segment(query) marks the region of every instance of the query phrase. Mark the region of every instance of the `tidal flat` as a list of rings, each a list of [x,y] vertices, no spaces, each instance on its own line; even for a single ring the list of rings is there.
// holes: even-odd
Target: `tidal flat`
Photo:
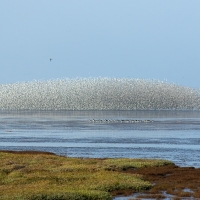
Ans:
[[[4,111],[0,112],[0,150],[27,151],[40,151],[49,152],[68,157],[113,158],[148,158],[169,160],[179,166],[186,167],[192,166],[196,168],[200,168],[200,111],[145,111]]]
[[[189,197],[200,198],[200,169],[196,169],[192,167],[178,167],[172,162],[166,160],[150,159],[116,158],[72,158],[57,155],[48,152],[26,151],[0,151],[0,199],[5,200],[9,199],[22,200],[50,200],[54,199],[65,200],[82,200],[86,199],[93,200],[110,200],[117,196],[125,196],[141,192],[142,196],[136,198],[141,198],[152,197],[156,199],[159,195],[163,195],[163,190],[168,194],[172,194],[175,200],[181,197]]]
[[[111,199],[116,200],[145,199],[162,199],[167,200],[176,199],[200,199],[200,155],[200,137],[199,133],[200,127],[200,111],[194,111],[86,111],[68,111],[49,111],[25,111],[21,112],[17,111],[1,111],[0,116],[0,199],[33,200],[60,200],[64,199],[73,200],[104,200]]]

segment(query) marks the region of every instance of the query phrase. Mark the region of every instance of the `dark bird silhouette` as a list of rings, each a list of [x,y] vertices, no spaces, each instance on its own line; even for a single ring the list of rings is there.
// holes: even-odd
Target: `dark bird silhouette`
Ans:
[[[53,60],[51,57],[50,59],[50,63],[52,59]]]

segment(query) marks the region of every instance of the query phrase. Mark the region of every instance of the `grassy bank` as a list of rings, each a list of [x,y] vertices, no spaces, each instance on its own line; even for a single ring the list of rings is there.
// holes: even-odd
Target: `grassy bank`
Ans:
[[[75,200],[109,200],[113,198],[111,194],[113,191],[122,190],[141,191],[149,189],[152,187],[150,183],[144,180],[141,175],[124,173],[123,171],[132,168],[140,168],[152,166],[152,167],[156,166],[173,165],[171,162],[162,160],[136,159],[113,159],[71,158],[59,156],[50,153],[34,152],[0,152],[0,199],[41,200],[56,200],[60,199]]]

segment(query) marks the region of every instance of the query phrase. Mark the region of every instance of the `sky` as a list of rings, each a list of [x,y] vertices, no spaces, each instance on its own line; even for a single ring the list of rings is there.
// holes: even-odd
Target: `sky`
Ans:
[[[195,88],[200,88],[200,0],[194,0],[88,0],[16,0],[0,0],[0,84],[39,80],[45,80],[69,78],[91,78],[100,77],[123,78],[153,79]]]

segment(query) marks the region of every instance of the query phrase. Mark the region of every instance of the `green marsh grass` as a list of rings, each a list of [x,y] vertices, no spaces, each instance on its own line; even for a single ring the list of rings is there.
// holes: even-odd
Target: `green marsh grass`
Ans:
[[[124,173],[123,170],[130,168],[138,168],[152,166],[156,166],[169,165],[174,163],[163,160],[137,159],[128,159],[124,158],[110,159],[80,158],[69,158],[48,153],[20,152],[0,152],[0,199],[21,200],[60,200],[64,199],[71,200],[108,200],[112,199],[111,192],[119,190],[126,190],[141,191],[149,189],[152,187],[150,183],[144,180],[141,175]]]

